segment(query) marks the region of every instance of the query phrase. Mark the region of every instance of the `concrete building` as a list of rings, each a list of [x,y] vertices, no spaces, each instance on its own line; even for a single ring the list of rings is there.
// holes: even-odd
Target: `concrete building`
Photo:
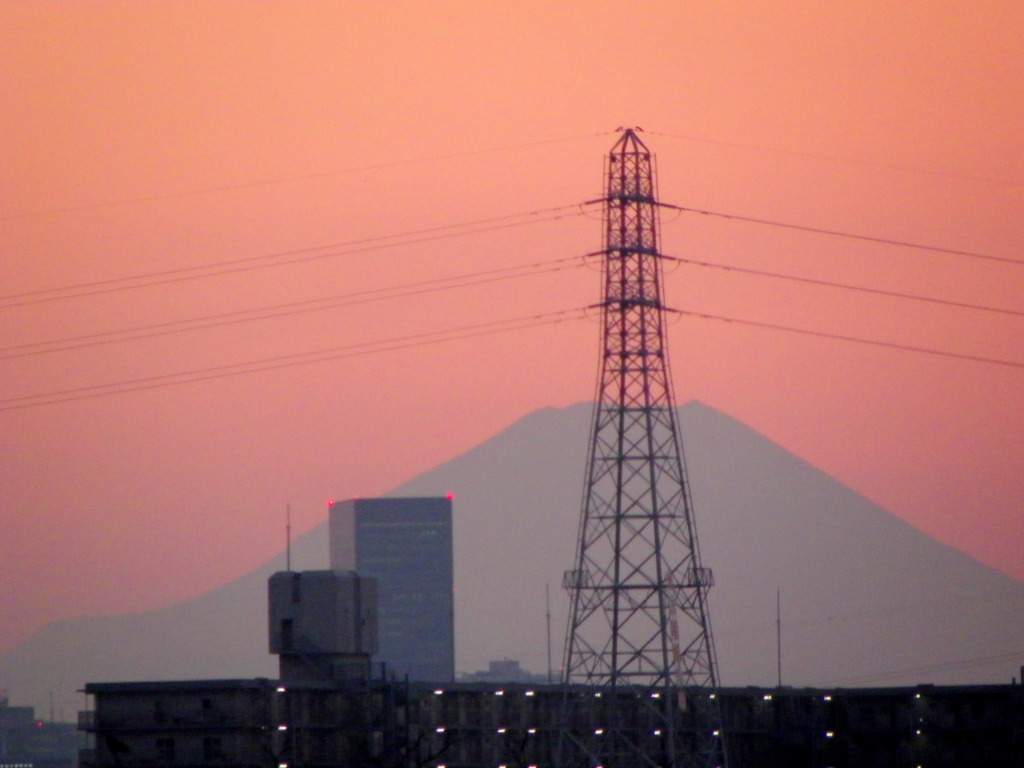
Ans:
[[[220,765],[247,766],[270,766],[281,754],[286,739],[277,730],[279,719],[275,697],[278,683],[267,679],[161,682],[91,683],[85,689],[94,701],[92,708],[79,714],[79,728],[94,735],[93,745],[79,754],[79,767],[160,765],[167,766]]]
[[[280,679],[285,682],[363,680],[369,679],[371,657],[377,650],[377,597],[375,580],[362,578],[353,572],[327,571],[289,572],[277,572],[269,580],[269,651],[279,657]]]
[[[655,765],[661,752],[658,711],[633,692],[579,686],[463,683],[440,686],[380,680],[286,687],[269,680],[95,684],[85,687],[95,703],[91,714],[83,717],[84,728],[95,735],[95,749],[83,755],[82,767],[161,765],[170,766],[310,766],[411,768],[586,765],[588,752],[598,752],[614,731],[638,745]],[[732,688],[718,690],[731,768],[892,768],[921,765],[930,768],[1014,768],[1024,765],[1024,685],[925,686],[880,689]],[[685,720],[689,715],[680,707],[674,715]],[[692,695],[708,695],[706,690],[693,690]]]
[[[454,604],[452,501],[449,497],[355,499],[332,503],[329,509],[330,566],[335,571],[354,571],[377,582],[379,635],[379,652],[376,657],[394,674],[420,681],[447,682],[454,679]]]

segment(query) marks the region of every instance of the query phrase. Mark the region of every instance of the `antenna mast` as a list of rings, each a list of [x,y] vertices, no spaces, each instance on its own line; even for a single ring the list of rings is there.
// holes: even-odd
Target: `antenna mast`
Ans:
[[[547,649],[547,675],[549,684],[553,683],[552,676],[552,660],[551,637],[551,622],[550,599],[550,585],[546,583],[545,586],[546,610]]]
[[[575,565],[562,579],[571,599],[565,656],[565,682],[633,689],[660,710],[663,763],[673,766],[724,766],[720,710],[713,694],[719,679],[706,604],[713,573],[701,563],[676,420],[664,334],[663,267],[660,251],[653,155],[632,129],[623,131],[607,158],[604,209],[603,281],[601,302],[602,344],[598,400],[595,405]],[[622,729],[597,756],[604,766],[636,764],[636,737]]]

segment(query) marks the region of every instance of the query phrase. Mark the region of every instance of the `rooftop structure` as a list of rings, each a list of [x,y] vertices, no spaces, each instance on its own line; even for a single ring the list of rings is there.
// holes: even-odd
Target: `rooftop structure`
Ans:
[[[269,579],[269,651],[279,656],[281,681],[365,679],[369,678],[371,657],[377,650],[377,604],[376,583],[352,572],[325,571],[278,572]]]

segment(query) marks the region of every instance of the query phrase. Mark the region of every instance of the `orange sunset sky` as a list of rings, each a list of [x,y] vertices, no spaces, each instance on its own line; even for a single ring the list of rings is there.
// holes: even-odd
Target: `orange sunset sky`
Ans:
[[[621,126],[639,126],[658,160],[660,199],[683,207],[935,247],[929,250],[685,212],[663,214],[663,252],[685,260],[668,270],[667,302],[684,313],[669,328],[677,400],[698,399],[742,421],[927,533],[1018,579],[1024,579],[1024,252],[1024,4],[1007,2],[586,2],[18,1],[0,2],[0,295],[0,563],[0,648],[13,647],[48,622],[65,617],[144,610],[195,596],[253,569],[283,548],[286,504],[297,534],[323,521],[328,496],[378,495],[476,445],[534,409],[589,400],[596,377],[598,326],[577,310],[598,299],[598,275],[581,257],[601,247],[599,211],[577,205],[601,195],[603,159]],[[853,337],[959,355],[934,355],[837,339]],[[801,282],[718,268],[725,266],[800,277]],[[888,295],[815,284],[807,280],[867,287]],[[491,332],[452,341],[452,328]],[[273,306],[280,316],[254,320],[252,310]],[[811,336],[722,318],[814,331]],[[551,524],[576,526],[577,509]],[[226,377],[236,363],[260,370]]]

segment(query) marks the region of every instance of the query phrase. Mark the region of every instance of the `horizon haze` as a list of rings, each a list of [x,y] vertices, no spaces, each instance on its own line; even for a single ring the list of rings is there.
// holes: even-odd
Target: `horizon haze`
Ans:
[[[716,585],[710,592],[711,619],[724,685],[773,685],[776,681],[776,589],[782,594],[783,683],[794,685],[842,686],[1009,681],[1024,659],[1018,628],[1024,624],[1024,585],[922,534],[737,421],[702,404],[691,401],[679,410],[704,564],[714,570]],[[460,674],[487,668],[489,660],[515,659],[534,673],[547,669],[546,594],[550,590],[553,667],[561,663],[568,600],[560,588],[562,571],[572,567],[579,490],[570,479],[585,456],[584,435],[592,412],[588,403],[565,408],[537,410],[481,444],[392,491],[393,496],[439,496],[454,491],[456,669]],[[60,621],[0,658],[0,683],[41,706],[52,690],[63,706],[86,681],[276,676],[276,662],[267,650],[267,578],[285,566],[285,553],[229,584],[195,599],[147,613]],[[297,571],[329,567],[326,521],[294,542],[290,562]]]

